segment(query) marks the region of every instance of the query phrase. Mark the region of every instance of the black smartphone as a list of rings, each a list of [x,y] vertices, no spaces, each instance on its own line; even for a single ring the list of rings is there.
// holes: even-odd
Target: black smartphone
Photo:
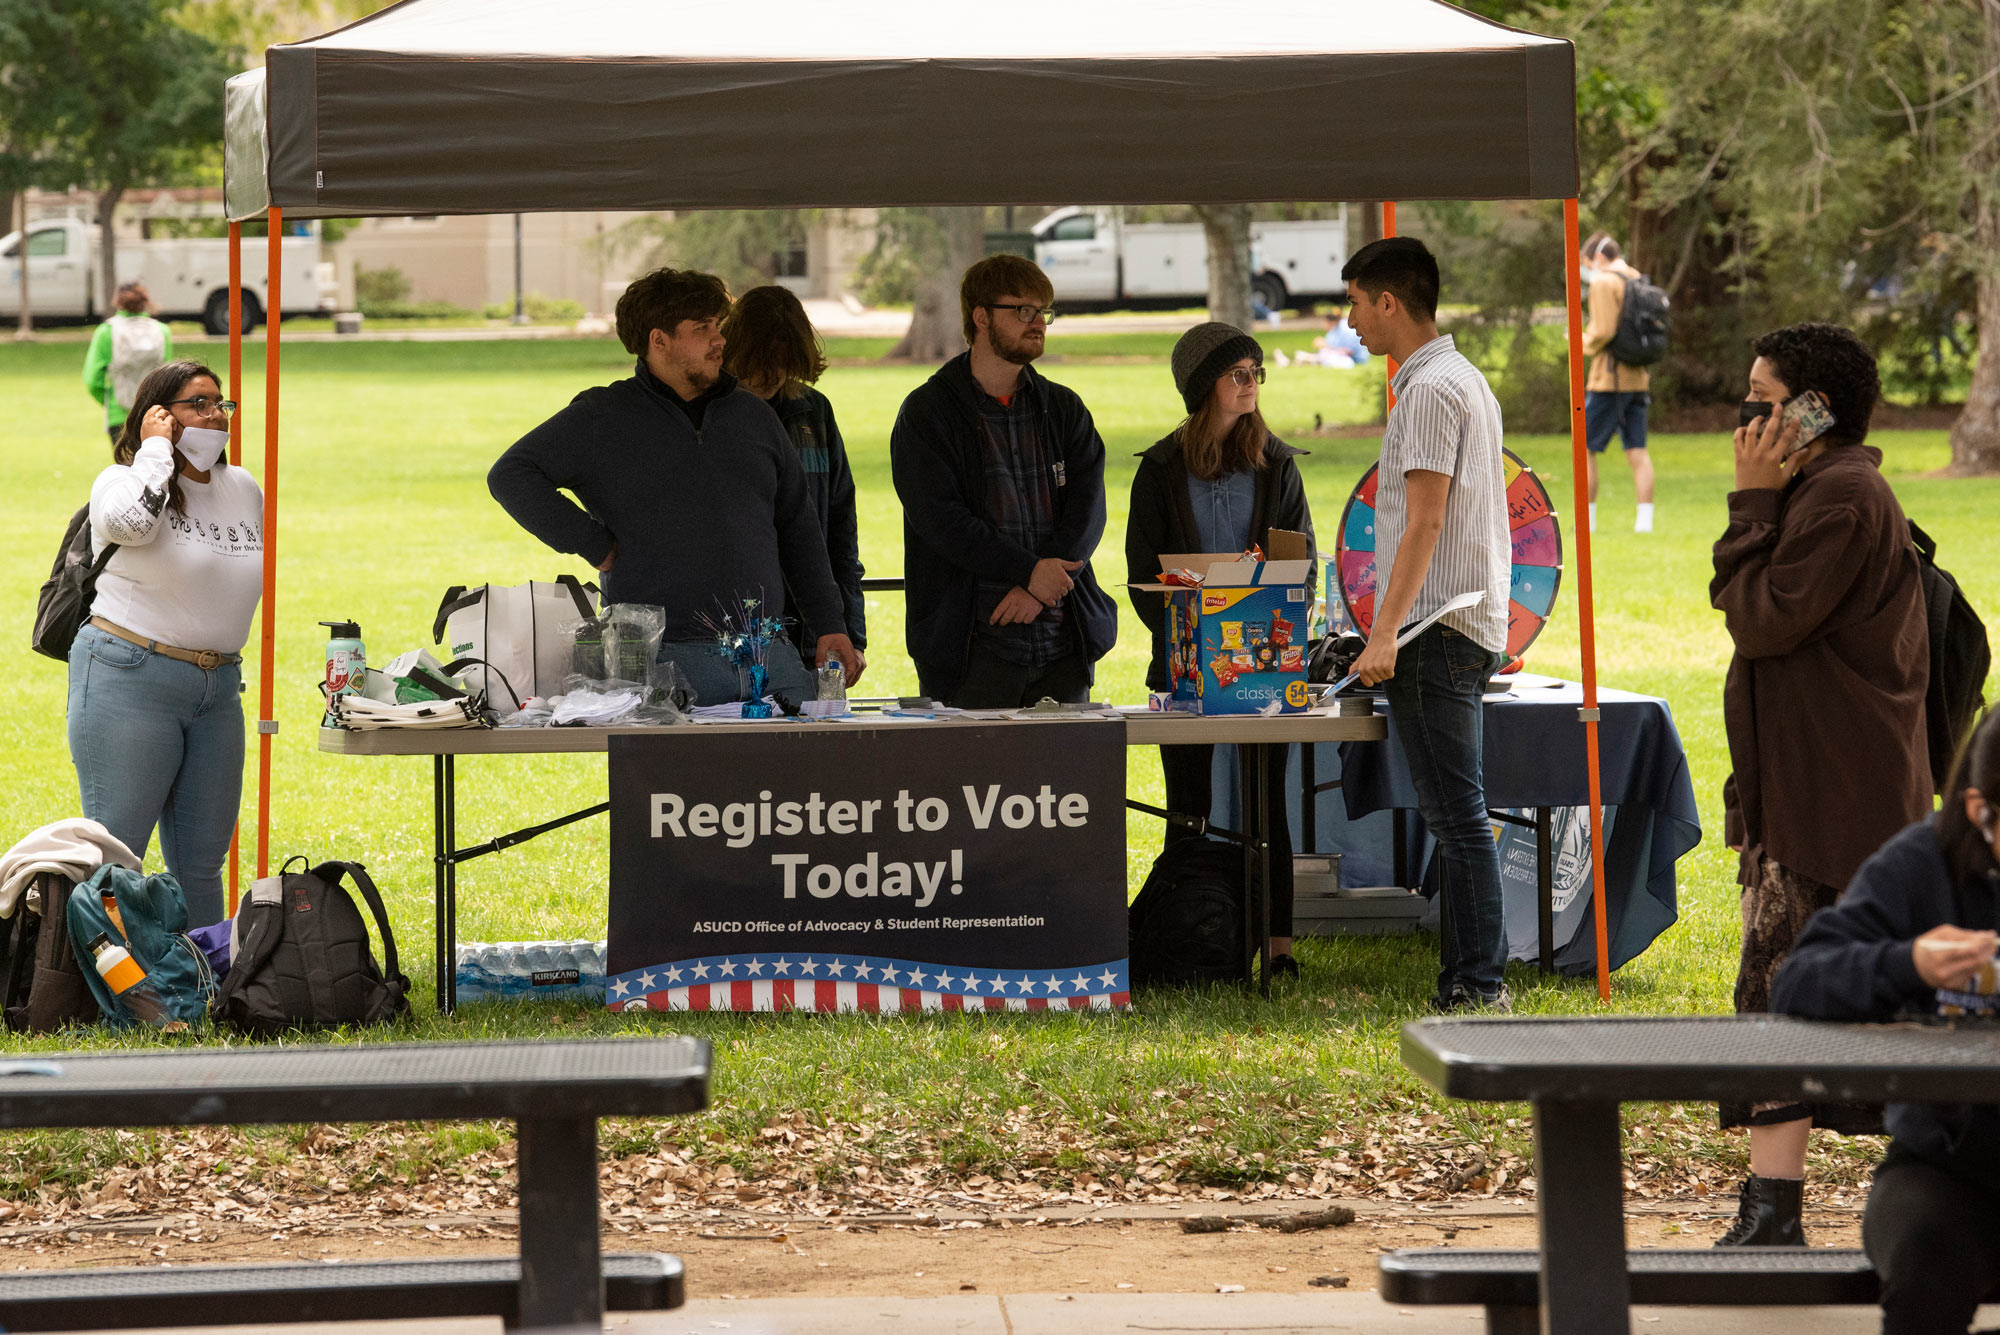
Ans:
[[[1769,416],[1776,406],[1768,401],[1746,401],[1741,402],[1739,408],[1739,426],[1748,426],[1762,418]]]

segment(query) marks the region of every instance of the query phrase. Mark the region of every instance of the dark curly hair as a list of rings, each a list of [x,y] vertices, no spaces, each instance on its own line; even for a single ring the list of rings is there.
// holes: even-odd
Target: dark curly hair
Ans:
[[[726,285],[718,276],[697,271],[663,268],[654,270],[631,283],[616,303],[615,320],[618,337],[629,354],[645,356],[652,330],[659,329],[671,337],[683,321],[721,318],[730,310],[730,298]]]
[[[1826,400],[1836,423],[1824,436],[1830,445],[1859,444],[1866,438],[1872,414],[1882,390],[1875,356],[1851,329],[1827,323],[1802,323],[1769,332],[1752,341],[1753,354],[1769,361],[1777,377],[1793,395],[1816,389]]]

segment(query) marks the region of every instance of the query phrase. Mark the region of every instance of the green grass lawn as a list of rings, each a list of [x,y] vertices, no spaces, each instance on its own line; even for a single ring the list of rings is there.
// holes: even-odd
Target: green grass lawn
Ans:
[[[315,750],[323,619],[358,618],[375,662],[423,643],[445,587],[582,572],[520,531],[487,496],[483,474],[500,450],[583,388],[626,374],[630,360],[609,340],[451,344],[298,344],[285,355],[280,519],[273,862],[295,853],[364,861],[389,897],[420,1014],[407,1028],[366,1040],[678,1029],[718,1041],[717,1102],[701,1152],[752,1173],[772,1164],[763,1128],[794,1113],[895,1126],[907,1162],[942,1162],[946,1174],[1011,1171],[1055,1183],[1081,1172],[1130,1183],[1149,1162],[1191,1182],[1307,1182],[1393,1119],[1415,1128],[1412,1144],[1520,1146],[1506,1110],[1443,1105],[1403,1073],[1395,1054],[1396,1026],[1422,1012],[1436,964],[1431,938],[1302,941],[1303,980],[1268,1004],[1236,994],[1144,996],[1131,1014],[1113,1019],[616,1016],[569,1006],[472,1007],[451,1021],[433,1017],[427,760],[326,757]],[[1705,592],[1731,474],[1724,436],[1660,436],[1653,442],[1660,483],[1658,532],[1632,535],[1630,475],[1609,459],[1595,553],[1601,681],[1670,700],[1687,750],[1707,837],[1681,864],[1681,922],[1614,978],[1614,1009],[1693,1012],[1728,1010],[1738,933],[1731,860],[1717,837],[1727,761],[1719,701],[1729,642]],[[8,840],[77,809],[63,731],[64,670],[24,652],[34,599],[66,520],[109,455],[79,380],[80,347],[0,345],[0,367],[26,422],[0,439],[9,521],[0,532],[0,614],[24,656],[0,710],[9,781],[0,804]],[[606,826],[589,820],[461,870],[460,939],[602,936],[606,920]],[[1109,528],[1099,554],[1102,580],[1122,581],[1122,537],[1134,459],[1181,416],[1164,361],[1171,335],[1056,335],[1045,370],[1083,394],[1108,445]],[[1897,491],[1989,619],[2000,609],[1999,483],[1931,478],[1948,456],[1942,432],[1879,435]],[[1371,433],[1304,437],[1314,421],[1364,423],[1379,410],[1380,362],[1360,372],[1273,368],[1264,403],[1272,426],[1312,452],[1302,465],[1321,535],[1330,537],[1345,498],[1378,446]],[[901,571],[900,515],[889,477],[886,439],[900,400],[929,370],[855,362],[881,349],[858,339],[825,379],[858,474],[863,559],[872,575]],[[473,759],[459,765],[462,843],[601,801],[602,757]],[[88,1180],[101,1166],[135,1153],[130,1138],[67,1133],[12,1137],[0,1153],[0,1194]],[[903,652],[900,597],[870,598],[870,692],[915,691]],[[1529,667],[1567,677],[1579,672],[1573,535],[1570,580]],[[1517,965],[1510,979],[1518,1010],[1573,1013],[1598,1006],[1588,980],[1544,980]],[[1148,641],[1128,607],[1118,648],[1099,668],[1100,698],[1140,698]],[[1572,510],[1569,441],[1531,435],[1508,443],[1542,473],[1563,514]],[[451,1165],[503,1134],[438,1131],[409,1137],[402,1166]],[[1662,1132],[1663,1161],[1736,1163],[1735,1141]],[[1159,846],[1156,820],[1130,820],[1129,884],[1135,891]],[[259,1131],[241,1141],[255,1163],[286,1162],[297,1136]],[[261,458],[263,386],[257,373],[243,389],[252,464]],[[613,1139],[627,1153],[680,1138],[687,1128],[634,1126]],[[1130,793],[1159,800],[1157,756],[1131,752]],[[849,1159],[833,1150],[814,1172],[838,1183]],[[1032,1150],[1018,1121],[1024,1107],[1036,1115]],[[254,816],[255,770],[246,785],[246,819]],[[1302,349],[1306,331],[1275,340]]]

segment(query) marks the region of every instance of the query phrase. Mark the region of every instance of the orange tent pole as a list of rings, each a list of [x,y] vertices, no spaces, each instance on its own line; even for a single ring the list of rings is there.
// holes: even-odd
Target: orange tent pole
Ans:
[[[241,224],[232,220],[228,225],[229,327],[228,397],[241,404],[242,337],[241,284]],[[240,820],[232,830],[227,887],[227,914],[233,918],[237,907],[239,888]],[[241,466],[242,417],[239,412],[231,416],[229,423],[229,461],[232,466]]]
[[[1572,532],[1578,550],[1578,594],[1584,703],[1578,714],[1584,725],[1589,800],[1593,906],[1599,999],[1610,1000],[1599,738],[1591,548],[1588,522],[1575,522],[1588,514],[1587,452],[1584,411],[1585,377],[1583,351],[1581,278],[1576,261],[1580,250],[1577,201],[1573,198],[1564,201],[1565,262],[1574,497]]]
[[[1399,364],[1394,357],[1385,357],[1385,382],[1386,410],[1395,408],[1396,398],[1392,385]],[[1383,234],[1385,238],[1398,235],[1397,228],[1397,203],[1385,200],[1382,204],[1383,222]]]
[[[261,614],[261,660],[259,710],[259,776],[257,856],[257,874],[260,879],[269,874],[270,790],[273,738],[278,727],[274,717],[274,668],[276,629],[276,566],[277,474],[282,253],[282,208],[272,205],[267,212],[267,249],[268,281],[265,305],[267,327],[263,489],[263,580]]]

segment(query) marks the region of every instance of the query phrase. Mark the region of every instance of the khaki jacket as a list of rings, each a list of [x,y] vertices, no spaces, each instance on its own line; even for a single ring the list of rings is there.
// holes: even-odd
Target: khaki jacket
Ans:
[[[1589,359],[1586,383],[1586,392],[1646,392],[1651,388],[1648,368],[1627,366],[1617,362],[1604,349],[1617,333],[1627,274],[1633,272],[1621,260],[1615,268],[1593,271],[1588,290],[1588,314],[1584,337],[1584,352]]]

